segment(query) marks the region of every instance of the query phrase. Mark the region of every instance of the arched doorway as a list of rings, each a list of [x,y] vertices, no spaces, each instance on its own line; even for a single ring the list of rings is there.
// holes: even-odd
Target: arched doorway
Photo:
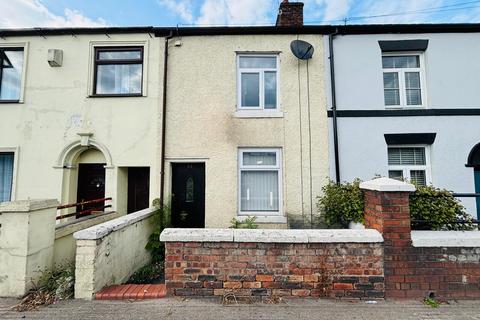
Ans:
[[[480,143],[478,143],[478,144],[474,146],[469,155],[468,158],[466,166],[468,167],[472,167],[474,172],[475,193],[480,193]],[[477,218],[480,217],[480,197],[476,197]]]
[[[54,167],[63,170],[61,204],[70,204],[109,197],[114,197],[114,192],[116,187],[115,180],[114,168],[110,154],[106,146],[91,138],[93,133],[77,133],[81,138],[65,146],[60,153]],[[93,209],[87,206],[68,209],[68,213],[76,212]],[[103,207],[102,202],[94,204],[95,208]],[[115,210],[115,204],[112,200],[112,210]]]
[[[91,148],[82,152],[75,161],[78,168],[77,187],[77,191],[76,202],[78,203],[105,198],[105,167],[106,163],[105,158],[99,150],[95,148]],[[81,212],[93,209],[103,208],[104,202],[82,205],[77,207],[77,212]]]

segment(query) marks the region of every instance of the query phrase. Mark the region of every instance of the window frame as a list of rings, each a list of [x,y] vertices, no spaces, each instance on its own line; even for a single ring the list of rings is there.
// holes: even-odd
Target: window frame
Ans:
[[[242,148],[244,147],[238,149],[237,165],[238,169],[237,200],[238,206],[237,215],[240,217],[253,216],[262,217],[276,217],[283,216],[283,167],[282,152],[281,148],[272,147],[264,148]],[[276,171],[278,175],[278,211],[242,211],[241,204],[241,192],[242,180],[241,175],[242,171]],[[274,152],[276,155],[276,165],[267,165],[263,166],[253,165],[243,165],[243,153],[247,152]]]
[[[415,170],[425,170],[425,175],[426,185],[432,184],[431,166],[430,145],[422,144],[411,144],[406,145],[405,144],[401,145],[387,145],[387,177],[389,177],[390,171],[402,171],[402,175],[404,180],[411,181],[411,176],[410,171]],[[425,165],[392,165],[388,164],[388,148],[424,148],[425,152]]]
[[[237,110],[240,111],[244,110],[245,111],[277,112],[280,111],[280,100],[279,102],[280,94],[280,79],[279,75],[280,71],[280,62],[278,53],[270,53],[237,53],[236,58],[237,84]],[[242,106],[242,98],[241,94],[242,88],[241,81],[241,77],[243,73],[259,73],[259,106]],[[265,87],[264,76],[265,72],[276,72],[276,108],[265,108]],[[270,57],[276,59],[276,68],[240,68],[240,57]]]
[[[142,45],[124,45],[120,46],[94,45],[93,48],[93,84],[91,96],[94,97],[139,97],[144,96],[145,51],[145,47]],[[98,65],[125,65],[127,64],[141,64],[142,74],[140,84],[140,93],[123,93],[103,94],[97,93],[98,71]],[[121,59],[103,60],[99,59],[100,52],[125,51],[136,51],[140,50],[141,59]]]
[[[13,153],[14,158],[13,161],[13,171],[11,189],[10,201],[14,201],[16,198],[16,194],[17,174],[18,169],[19,151],[19,147],[0,147],[0,153]]]
[[[425,71],[425,53],[420,51],[410,51],[408,52],[382,52],[381,56],[383,61],[383,57],[396,56],[419,56],[419,62],[420,66],[417,68],[383,68],[383,63],[381,64],[382,76],[383,100],[384,107],[387,109],[423,109],[427,108],[426,80]],[[419,72],[420,81],[420,85],[421,95],[422,104],[418,105],[408,105],[407,103],[405,81],[405,72]],[[383,73],[397,73],[399,80],[399,95],[400,105],[385,105],[385,86],[383,82]]]
[[[27,60],[28,47],[27,43],[2,43],[0,46],[0,51],[23,51],[23,56],[22,71],[20,83],[19,98],[11,100],[0,100],[0,104],[3,103],[23,103],[24,92],[25,84],[25,79]],[[0,88],[1,86],[1,82],[3,74],[3,66],[0,66]]]

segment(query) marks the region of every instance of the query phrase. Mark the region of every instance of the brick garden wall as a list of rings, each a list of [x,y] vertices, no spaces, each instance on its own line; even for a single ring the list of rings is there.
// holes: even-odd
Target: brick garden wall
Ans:
[[[422,298],[433,292],[436,297],[447,298],[480,298],[480,248],[455,248],[410,247],[402,249],[385,247],[385,254],[386,278],[387,298]]]
[[[385,178],[381,178],[360,184],[365,193],[365,219],[367,230],[244,230],[218,229],[213,231],[206,229],[167,229],[162,233],[161,240],[166,242],[166,284],[169,294],[180,296],[221,296],[231,291],[237,296],[284,296],[358,298],[423,298],[432,293],[435,297],[454,298],[480,298],[480,231],[458,232],[427,231],[427,238],[419,238],[421,232],[413,231],[416,244],[412,242],[412,232],[410,228],[409,192],[414,190],[413,185]]]
[[[410,229],[409,192],[382,192],[365,190],[365,213],[366,227],[376,229],[382,233],[384,238],[384,258],[386,298],[423,298],[432,293],[437,297],[450,298],[480,298],[480,247],[413,247],[412,242],[412,233]]]
[[[384,298],[383,249],[381,243],[302,243],[288,244],[282,243],[185,242],[166,242],[165,278],[168,293],[178,296],[222,296],[231,291],[237,296],[278,296],[370,298]]]

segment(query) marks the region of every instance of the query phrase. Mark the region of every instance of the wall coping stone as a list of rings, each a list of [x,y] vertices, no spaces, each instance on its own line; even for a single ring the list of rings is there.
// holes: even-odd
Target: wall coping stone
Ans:
[[[24,212],[29,212],[58,207],[59,203],[57,199],[33,199],[31,200],[21,200],[17,201],[7,202],[0,203],[0,213]]]
[[[233,236],[234,229],[206,229],[184,228],[167,228],[161,233],[160,237],[160,241],[165,242],[233,242],[234,237]]]
[[[372,243],[383,242],[383,237],[377,230],[371,229],[358,230],[344,229],[282,229],[196,229],[166,228],[160,236],[160,241],[165,242],[248,242],[271,243]]]
[[[480,247],[480,231],[411,231],[412,245],[415,247]]]
[[[55,240],[72,234],[76,232],[98,224],[106,222],[122,216],[118,213],[114,211],[110,211],[112,212],[107,212],[99,214],[90,215],[77,219],[56,225],[55,234]]]
[[[145,209],[126,215],[120,217],[97,225],[75,232],[72,236],[77,240],[93,240],[100,239],[115,231],[119,230],[136,223],[149,217],[155,212],[157,208],[153,207]]]
[[[383,192],[413,192],[417,189],[413,184],[384,177],[379,178],[368,181],[360,183],[360,188],[366,190],[378,191]]]
[[[284,230],[280,229],[234,229],[234,242],[249,242],[272,243],[308,243],[308,236],[304,230],[296,229],[288,229]]]

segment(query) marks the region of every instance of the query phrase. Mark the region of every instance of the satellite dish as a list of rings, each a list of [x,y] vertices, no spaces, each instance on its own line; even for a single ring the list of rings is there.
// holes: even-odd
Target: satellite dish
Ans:
[[[312,58],[314,51],[314,47],[309,43],[305,41],[299,40],[295,40],[291,42],[290,47],[292,52],[298,59],[303,60],[307,60],[311,58]]]

